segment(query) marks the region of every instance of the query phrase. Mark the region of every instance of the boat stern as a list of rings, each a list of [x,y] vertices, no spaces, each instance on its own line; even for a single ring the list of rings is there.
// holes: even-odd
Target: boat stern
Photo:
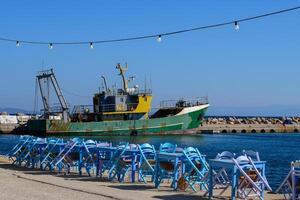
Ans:
[[[185,121],[183,129],[192,129],[197,128],[202,125],[203,121],[203,118],[207,110],[210,105],[207,103],[205,104],[198,105],[182,108],[184,109],[175,116],[184,116]]]

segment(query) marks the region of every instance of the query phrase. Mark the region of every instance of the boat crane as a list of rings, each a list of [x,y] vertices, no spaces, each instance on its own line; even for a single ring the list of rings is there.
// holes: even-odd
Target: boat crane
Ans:
[[[65,123],[69,121],[69,108],[60,88],[57,80],[54,73],[53,69],[51,69],[49,70],[40,71],[36,77],[40,90],[42,100],[44,108],[44,117],[48,119],[50,115],[54,113],[62,113],[62,117]],[[55,91],[57,97],[59,101],[61,107],[61,111],[57,112],[53,112],[50,108],[50,83],[51,83]]]

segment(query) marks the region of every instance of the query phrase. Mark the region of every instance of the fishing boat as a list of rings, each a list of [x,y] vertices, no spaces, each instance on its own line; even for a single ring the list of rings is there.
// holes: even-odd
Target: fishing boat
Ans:
[[[140,90],[137,85],[130,87],[128,83],[132,83],[133,77],[127,78],[124,73],[128,70],[128,66],[123,67],[118,63],[116,67],[122,80],[122,88],[118,89],[108,87],[105,77],[102,76],[104,88],[93,96],[93,106],[74,106],[73,111],[71,112],[57,81],[53,69],[39,72],[37,76],[37,82],[39,86],[43,104],[43,114],[40,118],[28,120],[27,126],[30,134],[52,136],[68,136],[72,135],[85,136],[112,135],[129,135],[133,136],[149,134],[155,135],[158,134],[183,134],[188,130],[198,128],[202,123],[203,116],[209,106],[207,98],[197,98],[189,101],[181,99],[176,101],[165,101],[161,102],[158,110],[151,115],[152,92],[150,89]],[[52,84],[60,104],[59,109],[50,108],[49,104],[49,85]]]

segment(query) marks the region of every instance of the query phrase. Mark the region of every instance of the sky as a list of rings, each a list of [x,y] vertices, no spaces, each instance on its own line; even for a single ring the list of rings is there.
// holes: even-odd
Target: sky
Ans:
[[[106,76],[109,85],[120,84],[120,78],[115,68],[116,63],[129,64],[128,76],[136,75],[135,83],[143,88],[146,79],[147,86],[153,88],[154,108],[163,100],[208,96],[211,106],[209,114],[223,114],[292,115],[300,115],[300,93],[299,88],[300,62],[299,58],[300,46],[300,10],[248,22],[240,23],[240,28],[237,32],[233,25],[164,37],[160,43],[152,39],[94,45],[94,49],[90,49],[88,45],[56,46],[51,50],[45,45],[33,45],[21,44],[18,48],[14,43],[0,42],[0,67],[1,71],[0,86],[0,107],[12,107],[33,110],[35,94],[35,77],[37,72],[43,69],[54,68],[57,77],[69,104],[92,104],[91,98],[100,86],[100,75]],[[1,1],[0,12],[0,37],[22,40],[47,41],[82,41],[101,40],[153,34],[218,23],[266,13],[300,5],[300,1],[263,1],[259,0],[245,1],[176,1],[172,0],[156,1],[134,0],[122,1],[61,1],[24,1]]]

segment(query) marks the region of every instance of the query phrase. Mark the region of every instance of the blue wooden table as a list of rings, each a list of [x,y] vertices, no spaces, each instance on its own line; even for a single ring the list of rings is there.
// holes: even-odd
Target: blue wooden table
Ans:
[[[213,196],[213,185],[214,187],[213,180],[213,171],[216,170],[216,171],[222,168],[223,168],[227,171],[231,171],[231,200],[235,200],[236,198],[236,191],[238,184],[239,176],[240,174],[237,167],[233,161],[229,159],[222,159],[224,160],[216,159],[210,159],[209,162],[210,167],[209,170],[209,198],[210,200]],[[257,169],[261,171],[262,176],[265,177],[265,161],[254,161],[254,163]],[[247,163],[240,163],[239,165],[243,168],[246,165],[250,165]],[[262,188],[262,198],[264,194],[264,188]]]
[[[183,153],[168,153],[162,152],[164,153],[157,153],[156,159],[155,174],[156,174],[155,179],[155,187],[158,188],[160,184],[159,178],[160,170],[160,162],[165,161],[169,162],[173,164],[174,164],[173,178],[172,185],[174,190],[178,189],[177,188],[177,183],[179,175],[179,166],[180,160],[182,164],[183,163],[184,155]],[[184,173],[184,166],[182,166],[182,172],[180,173]]]
[[[132,183],[135,182],[135,178],[136,166],[137,157],[139,154],[139,150],[136,148],[132,149],[127,149],[125,152],[124,156],[130,156],[131,158],[131,171],[132,169],[131,177],[131,181]],[[112,155],[117,149],[117,147],[97,147],[97,151],[96,168],[96,175],[99,176],[101,172],[102,166],[101,166],[102,164],[100,156],[100,152],[107,152],[111,154]]]

